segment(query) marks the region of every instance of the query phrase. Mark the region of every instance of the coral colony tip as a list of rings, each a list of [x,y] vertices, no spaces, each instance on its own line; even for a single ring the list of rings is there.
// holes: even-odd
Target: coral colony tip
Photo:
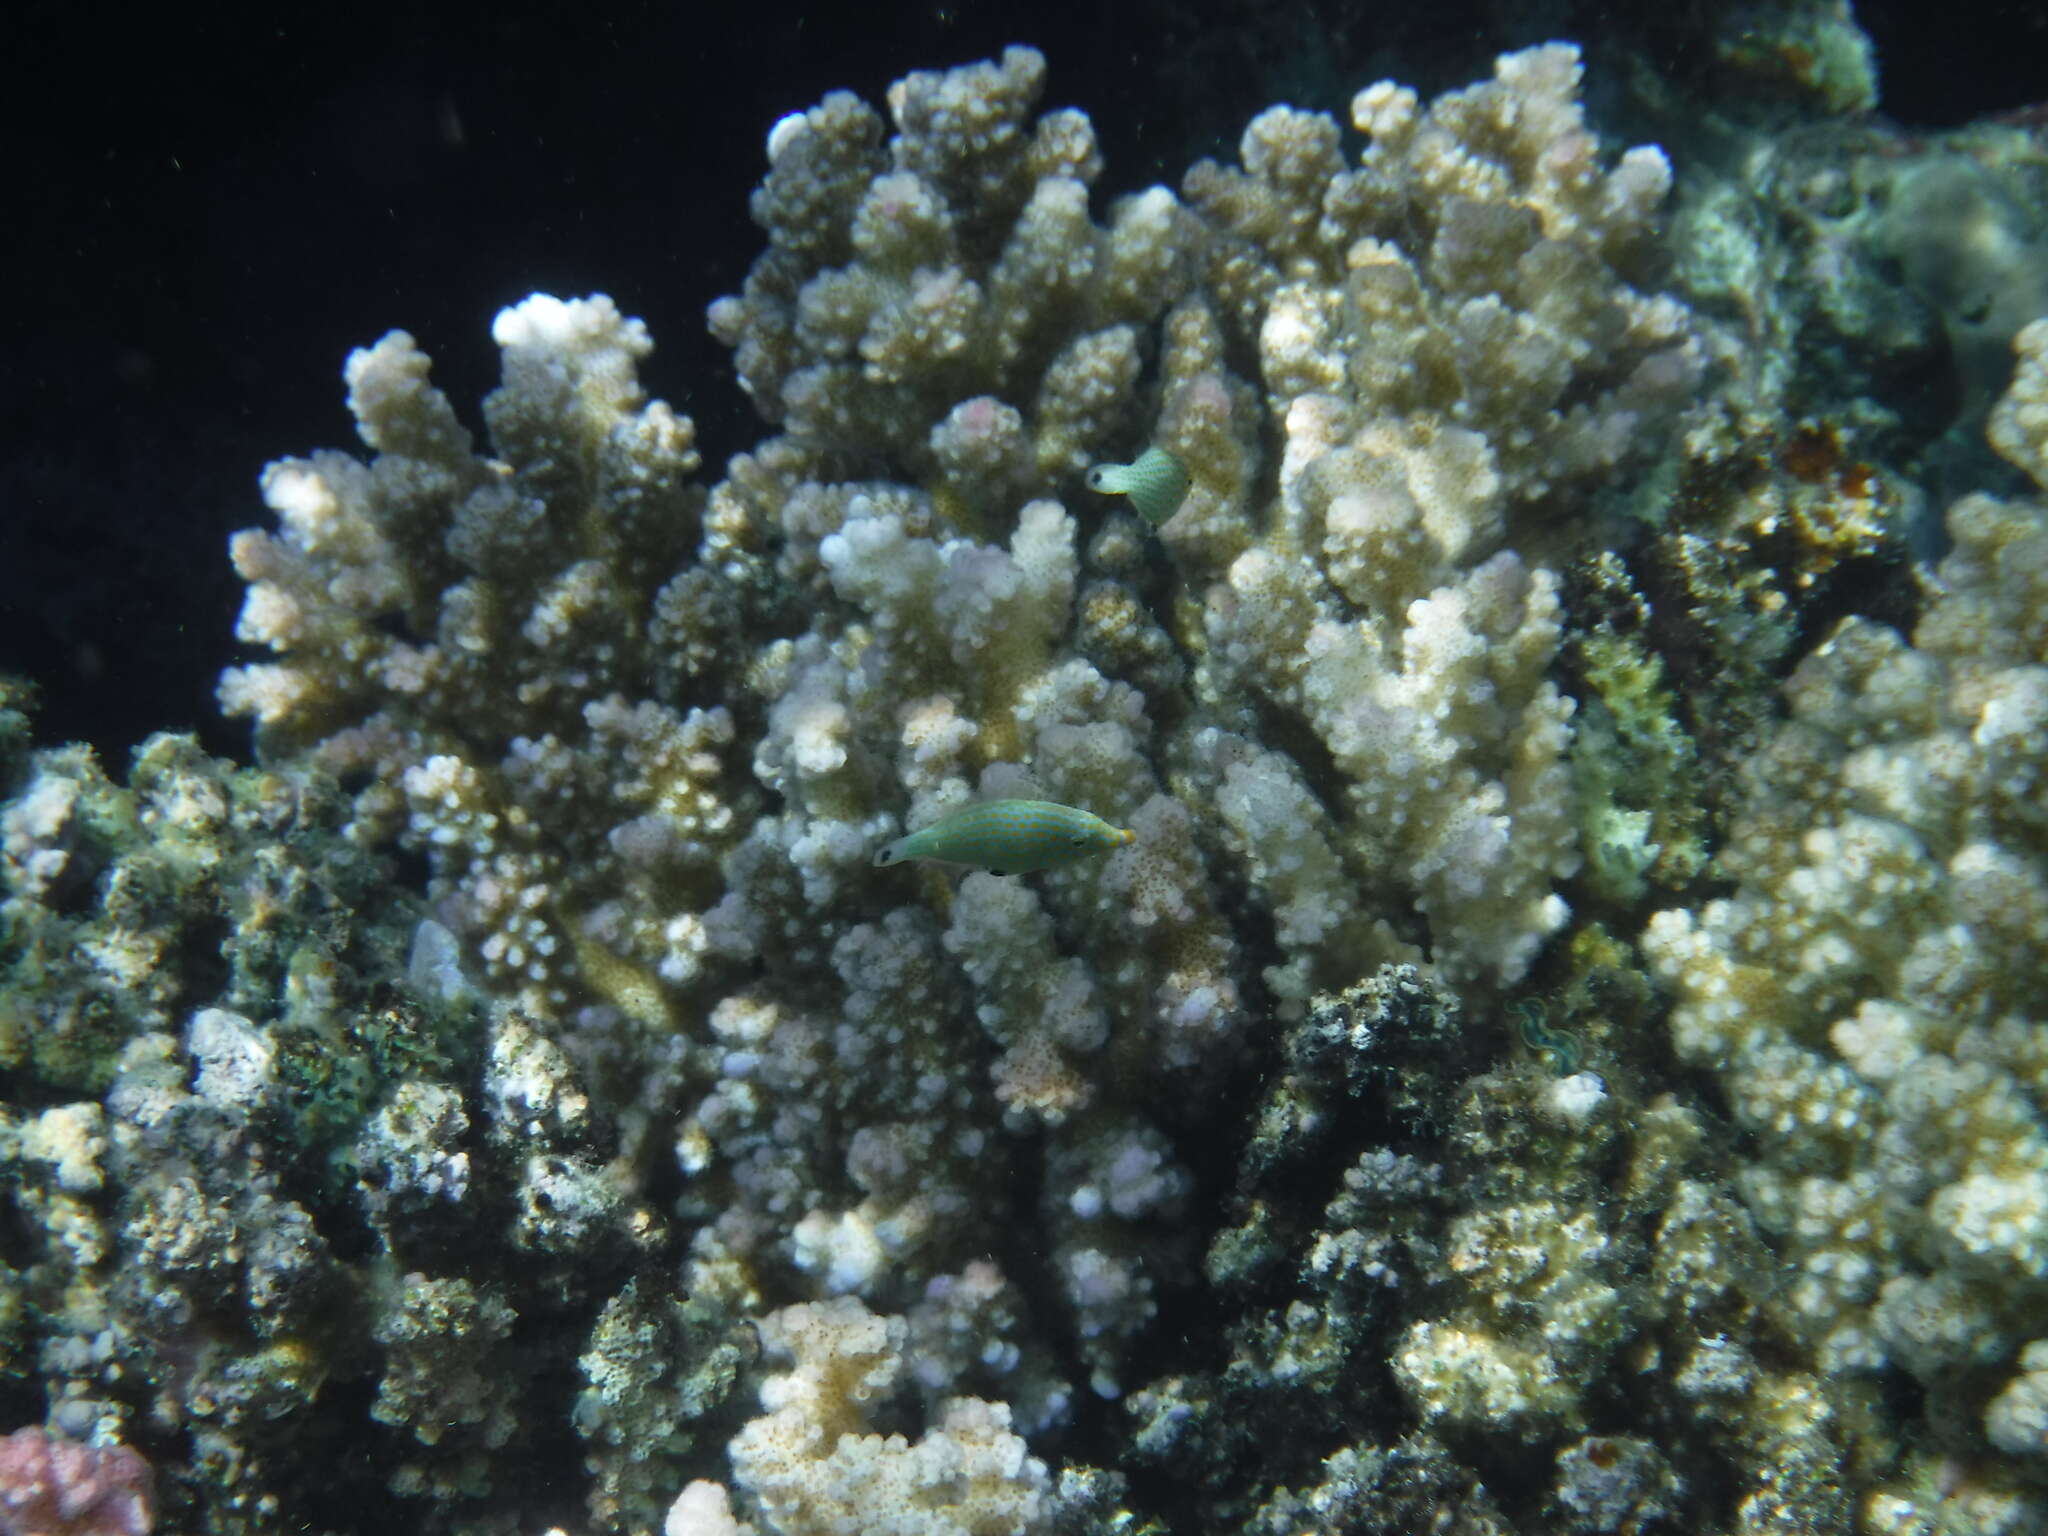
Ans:
[[[1098,493],[1126,495],[1137,514],[1150,526],[1158,529],[1180,509],[1191,483],[1183,463],[1170,452],[1151,446],[1131,464],[1098,464],[1087,470],[1086,484]]]
[[[880,868],[916,858],[974,866],[1000,876],[1053,868],[1133,842],[1134,831],[1114,826],[1087,811],[1048,800],[1003,799],[974,805],[884,846],[875,854],[874,865]]]

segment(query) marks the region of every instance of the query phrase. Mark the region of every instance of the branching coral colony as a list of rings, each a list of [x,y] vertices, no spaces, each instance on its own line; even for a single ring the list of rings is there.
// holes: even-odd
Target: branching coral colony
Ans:
[[[648,334],[606,299],[529,298],[496,319],[503,369],[481,454],[402,331],[348,359],[349,403],[370,458],[324,452],[265,471],[276,529],[238,534],[242,639],[274,654],[222,677],[223,706],[257,723],[261,773],[159,737],[121,788],[75,751],[27,755],[5,710],[6,1064],[51,1090],[0,1126],[31,1251],[0,1264],[0,1342],[37,1364],[55,1429],[103,1441],[154,1438],[193,1529],[264,1531],[369,1475],[437,1530],[499,1530],[571,1424],[597,1529],[689,1533],[1128,1530],[1148,1497],[1208,1530],[1779,1530],[2010,1530],[2038,1524],[2046,1343],[2030,1339],[2048,1253],[2041,1024],[2027,1013],[2048,936],[2037,762],[2048,727],[2040,509],[1966,500],[1916,642],[1852,622],[1798,671],[1790,721],[1751,764],[1723,902],[1658,915],[1645,938],[1686,1059],[1721,1073],[1756,1153],[1732,1181],[1708,1120],[1626,1069],[1606,1084],[1578,1061],[1655,1019],[1628,946],[1583,925],[1567,966],[1602,1016],[1584,1037],[1513,991],[1566,922],[1581,827],[1599,829],[1600,890],[1642,894],[1652,816],[1584,799],[1618,775],[1572,746],[1559,569],[1594,548],[1587,498],[1674,454],[1710,350],[1686,305],[1655,288],[1664,155],[1603,152],[1577,106],[1577,51],[1551,44],[1432,104],[1384,82],[1354,98],[1355,159],[1328,117],[1275,107],[1245,130],[1237,164],[1091,205],[1101,157],[1081,113],[1035,113],[1045,68],[1036,52],[898,82],[883,116],[845,93],[775,125],[753,211],[769,246],[710,320],[773,434],[704,489],[690,423],[639,389]],[[1086,809],[1093,850],[1020,879],[873,864],[991,801]],[[2048,331],[2035,330],[1997,443],[2039,475]],[[1938,1450],[1902,1451],[1872,1381],[1892,1361],[1926,1383]],[[1174,469],[1146,519],[1088,491],[1088,470]],[[1125,1401],[1115,1430],[1051,1467],[1082,1392]],[[1199,1285],[1219,1320],[1148,1337],[1163,1298]],[[1664,701],[1657,669],[1605,634],[1605,671]],[[1656,744],[1680,781],[1690,744],[1609,719],[1592,740]],[[1519,1019],[1565,1054],[1498,1056]],[[425,861],[424,901],[380,862],[399,849]],[[1214,1236],[1190,1196],[1233,1177]],[[1784,1294],[1750,1209],[1798,1266]],[[1229,1082],[1249,1048],[1274,1069],[1254,1090]],[[225,975],[182,961],[227,934]]]

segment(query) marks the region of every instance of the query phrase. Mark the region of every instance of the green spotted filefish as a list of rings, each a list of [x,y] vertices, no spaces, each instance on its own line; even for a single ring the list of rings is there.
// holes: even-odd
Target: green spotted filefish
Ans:
[[[1189,491],[1190,479],[1182,462],[1172,454],[1156,446],[1149,448],[1131,464],[1097,464],[1087,471],[1086,484],[1099,493],[1126,495],[1137,514],[1150,526],[1157,528],[1177,512]]]
[[[1135,832],[1115,826],[1084,810],[1056,802],[1028,799],[1000,799],[975,804],[882,847],[872,861],[879,868],[918,858],[974,866],[1000,876],[1053,868],[1133,842]]]

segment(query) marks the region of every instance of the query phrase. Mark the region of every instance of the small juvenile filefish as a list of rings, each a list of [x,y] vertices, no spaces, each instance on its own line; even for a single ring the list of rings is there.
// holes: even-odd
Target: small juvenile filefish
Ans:
[[[1001,799],[975,804],[882,847],[872,861],[879,868],[918,858],[980,867],[1000,876],[1057,867],[1134,841],[1134,831],[1116,827],[1086,811],[1056,802],[1026,799]]]
[[[1175,515],[1185,498],[1191,482],[1181,461],[1169,452],[1154,445],[1129,464],[1098,464],[1087,470],[1086,483],[1091,489],[1106,494],[1122,494],[1128,497],[1135,512],[1154,529]]]

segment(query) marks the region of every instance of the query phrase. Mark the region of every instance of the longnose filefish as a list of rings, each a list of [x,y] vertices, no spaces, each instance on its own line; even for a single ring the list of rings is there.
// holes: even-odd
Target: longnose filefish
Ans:
[[[1131,464],[1098,464],[1087,470],[1086,483],[1090,488],[1104,494],[1126,495],[1135,511],[1150,527],[1157,528],[1176,513],[1187,495],[1191,479],[1180,460],[1162,448],[1150,447]]]

